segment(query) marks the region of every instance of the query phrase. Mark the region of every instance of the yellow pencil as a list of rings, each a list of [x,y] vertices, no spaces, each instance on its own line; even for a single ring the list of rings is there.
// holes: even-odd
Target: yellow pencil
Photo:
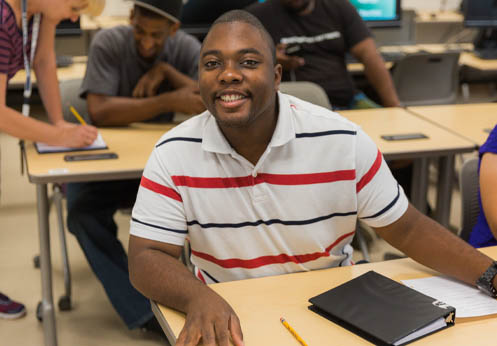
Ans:
[[[286,328],[298,341],[302,346],[308,346],[307,344],[297,333],[286,321],[282,316],[280,319],[281,322]]]
[[[70,106],[69,108],[72,113],[76,118],[82,125],[86,125],[86,123],[85,121],[81,116],[76,110],[73,106]]]

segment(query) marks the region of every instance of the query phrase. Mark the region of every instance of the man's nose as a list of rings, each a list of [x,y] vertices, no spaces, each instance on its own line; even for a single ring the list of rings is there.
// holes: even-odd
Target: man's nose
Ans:
[[[225,67],[219,77],[221,82],[228,83],[233,83],[240,82],[243,78],[242,74],[241,74],[239,69],[236,64],[233,63],[229,63],[225,65]]]

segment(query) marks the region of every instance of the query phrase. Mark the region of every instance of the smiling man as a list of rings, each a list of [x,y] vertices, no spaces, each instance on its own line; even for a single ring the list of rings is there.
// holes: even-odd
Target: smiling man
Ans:
[[[392,245],[423,264],[474,285],[479,277],[494,288],[493,261],[411,207],[372,140],[355,124],[328,110],[278,92],[282,67],[275,62],[274,44],[258,20],[245,11],[230,11],[215,21],[203,43],[199,67],[200,92],[208,110],[171,130],[157,143],[145,168],[132,216],[129,252],[130,277],[134,286],[149,298],[186,313],[186,323],[176,342],[176,346],[209,345],[229,345],[230,338],[236,346],[243,345],[242,325],[231,306],[205,284],[327,268],[352,264],[352,241],[357,220],[361,219]],[[194,275],[178,259],[188,236]]]
[[[200,44],[195,38],[179,30],[179,17],[183,1],[140,0],[135,2],[131,13],[129,26],[119,26],[98,32],[91,44],[86,74],[82,87],[82,95],[87,98],[89,116],[94,124],[100,126],[126,125],[132,122],[148,120],[157,121],[169,121],[172,117],[172,112],[197,113],[205,109],[197,88],[198,63]],[[159,329],[147,299],[134,289],[129,281],[127,258],[121,242],[117,238],[117,227],[113,217],[118,208],[124,208],[133,206],[139,184],[139,179],[105,182],[73,183],[67,187],[68,228],[76,237],[92,269],[102,284],[112,304],[128,328]]]

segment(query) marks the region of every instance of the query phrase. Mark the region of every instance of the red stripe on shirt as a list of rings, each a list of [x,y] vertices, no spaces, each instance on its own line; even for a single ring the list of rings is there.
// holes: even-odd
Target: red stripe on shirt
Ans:
[[[238,188],[256,185],[256,184],[265,183],[276,185],[304,185],[324,183],[347,180],[351,180],[355,179],[355,170],[341,170],[338,171],[318,173],[300,174],[271,174],[263,173],[259,174],[255,177],[251,176],[222,178],[218,177],[209,178],[201,177],[179,176],[172,176],[172,179],[176,186],[185,186],[195,188]]]
[[[176,200],[182,203],[182,199],[180,195],[174,190],[173,189],[163,185],[154,182],[147,178],[143,176],[141,180],[140,185],[154,192],[158,193]]]
[[[304,263],[312,261],[322,257],[328,257],[330,250],[344,239],[354,234],[355,231],[343,235],[330,245],[322,252],[317,252],[308,254],[294,255],[283,254],[272,256],[262,256],[257,258],[245,260],[237,258],[225,259],[219,259],[209,254],[196,251],[191,249],[192,253],[196,256],[203,259],[216,264],[226,269],[233,268],[239,268],[252,269],[273,264],[279,264],[291,262],[299,264],[300,263]]]
[[[196,268],[197,272],[197,276],[205,285],[206,283],[206,281],[201,272],[200,269]]]
[[[368,171],[360,180],[357,184],[356,187],[356,192],[359,193],[362,189],[364,187],[370,182],[378,171],[381,165],[382,161],[382,155],[379,149],[375,161]]]

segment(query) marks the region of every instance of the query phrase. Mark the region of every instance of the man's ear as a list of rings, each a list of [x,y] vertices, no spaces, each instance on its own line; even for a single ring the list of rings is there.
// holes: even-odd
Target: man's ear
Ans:
[[[135,13],[134,9],[131,9],[129,18],[130,24],[131,24],[134,18],[135,14]]]
[[[180,23],[178,22],[174,23],[170,26],[170,36],[176,35],[175,34],[179,28],[180,27]]]
[[[282,68],[281,64],[276,64],[274,67],[274,74],[275,78],[274,80],[275,90],[278,91],[281,82],[282,74]]]

